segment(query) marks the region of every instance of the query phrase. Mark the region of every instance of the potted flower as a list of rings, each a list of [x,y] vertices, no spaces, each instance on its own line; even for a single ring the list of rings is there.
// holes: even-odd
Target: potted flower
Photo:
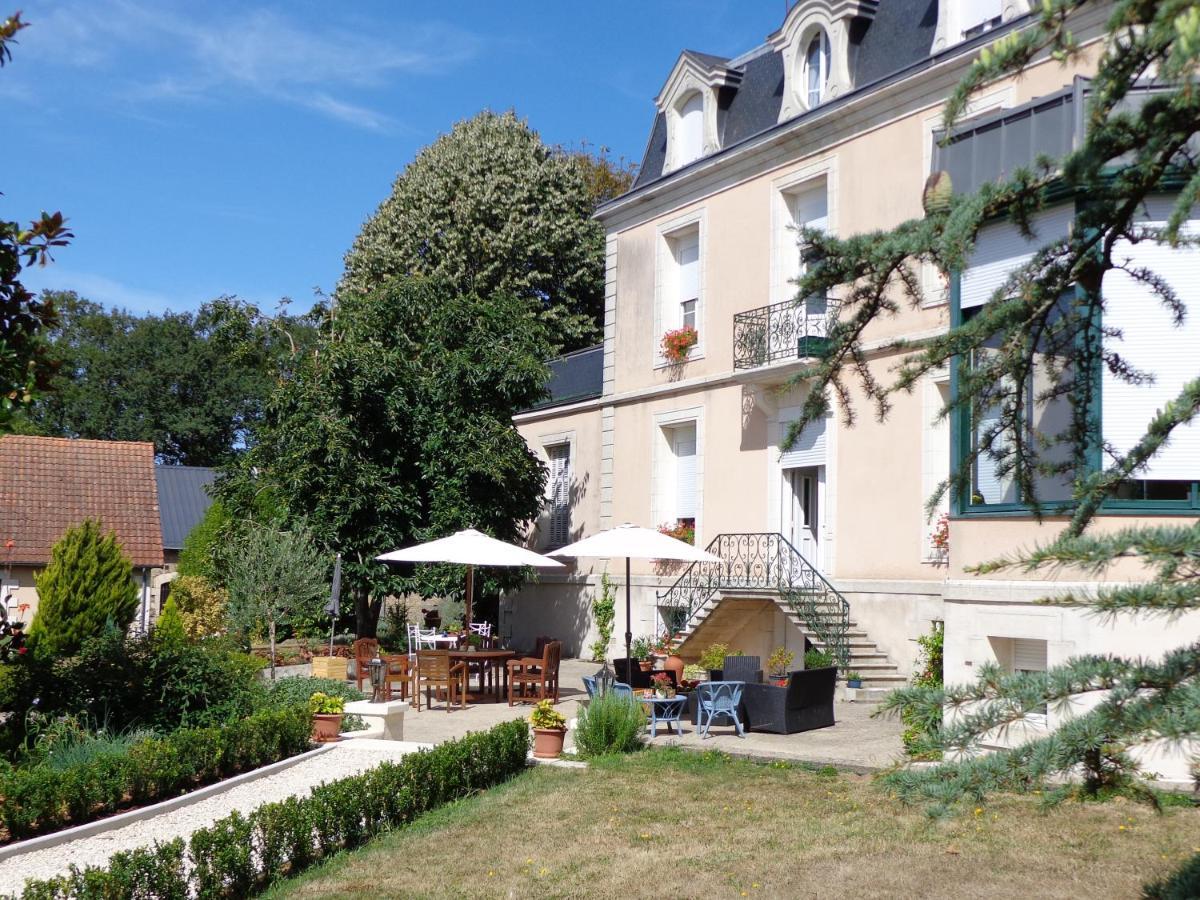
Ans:
[[[345,702],[343,698],[329,695],[323,692],[314,692],[309,699],[309,708],[313,721],[312,739],[317,742],[326,742],[338,740],[342,721]]]
[[[681,328],[668,331],[664,334],[661,340],[661,346],[663,357],[670,362],[676,364],[684,362],[687,358],[690,352],[698,344],[698,332],[694,326],[685,326]]]
[[[638,661],[641,671],[646,672],[651,671],[653,664],[651,657],[652,649],[652,644],[649,638],[643,636],[637,638],[632,642],[630,651],[634,659]]]
[[[846,687],[857,689],[862,687],[862,677],[860,673],[855,671],[849,671],[846,676]]]
[[[668,673],[666,672],[659,672],[654,675],[651,680],[652,688],[656,697],[667,698],[675,696],[675,688]]]
[[[689,664],[684,667],[682,686],[690,690],[695,687],[699,683],[708,679],[709,673],[702,665],[696,664]]]
[[[804,658],[805,670],[831,667],[835,665],[834,657],[826,651],[818,649],[814,647],[809,649],[805,654]]]
[[[551,701],[547,699],[537,703],[530,716],[530,721],[534,734],[534,757],[548,759],[557,758],[562,752],[566,731],[566,718],[554,708]]]
[[[767,659],[767,667],[769,675],[779,686],[787,686],[788,669],[794,660],[795,654],[782,646],[774,650]]]

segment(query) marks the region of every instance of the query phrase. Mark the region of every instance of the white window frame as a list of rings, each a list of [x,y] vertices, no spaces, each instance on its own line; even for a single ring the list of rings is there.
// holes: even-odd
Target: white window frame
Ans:
[[[949,478],[951,467],[951,417],[935,421],[943,405],[942,388],[949,392],[949,372],[947,367],[929,374],[924,380],[922,400],[922,493],[918,516],[922,536],[921,547],[921,563],[932,565],[948,565],[948,558],[934,547],[933,540],[941,516],[950,512],[951,491],[947,489],[939,502],[938,508],[931,517],[926,513],[925,504],[940,484]]]
[[[698,341],[687,356],[688,362],[704,358],[707,331],[705,317],[706,304],[707,244],[706,210],[702,208],[662,224],[657,228],[656,245],[654,320],[652,357],[654,369],[659,369],[674,365],[662,352],[661,340],[666,331],[681,327],[682,311],[679,297],[676,292],[677,278],[677,262],[673,242],[690,230],[697,230],[698,256],[698,295],[696,299],[695,316]]]
[[[703,546],[705,430],[703,407],[692,407],[658,414],[654,416],[652,442],[652,519],[654,527],[675,522],[677,515],[677,490],[678,486],[674,447],[674,429],[694,424],[696,440],[695,465],[695,522],[696,546]]]
[[[775,304],[790,299],[794,294],[796,288],[787,281],[789,254],[797,253],[797,234],[791,226],[793,222],[788,198],[816,187],[821,180],[825,182],[826,200],[827,234],[837,235],[837,164],[836,157],[816,162],[772,181],[771,199],[772,237],[770,303]]]
[[[560,544],[555,542],[553,534],[554,498],[554,483],[551,477],[547,478],[544,496],[545,507],[544,518],[544,539],[540,542],[544,549],[555,549],[570,542],[570,531],[572,524],[570,496],[570,482],[576,471],[576,436],[574,431],[566,431],[539,436],[538,442],[541,447],[541,457],[551,472],[551,449],[565,445],[568,449],[567,456],[568,489],[567,510],[567,540]]]
[[[803,88],[805,105],[808,109],[812,109],[824,102],[828,97],[830,75],[831,45],[828,33],[824,28],[818,27],[806,35],[803,43],[801,81]],[[818,43],[817,59],[818,63],[818,78],[817,95],[814,101],[811,79],[812,74],[810,55],[814,43]]]

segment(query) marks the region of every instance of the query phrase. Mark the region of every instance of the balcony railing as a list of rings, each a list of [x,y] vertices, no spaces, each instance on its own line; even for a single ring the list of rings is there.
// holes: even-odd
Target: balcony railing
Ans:
[[[735,314],[734,321],[734,369],[750,369],[781,361],[805,359],[818,356],[827,348],[830,319],[836,315],[836,302],[820,297],[814,297],[801,301],[790,300]]]

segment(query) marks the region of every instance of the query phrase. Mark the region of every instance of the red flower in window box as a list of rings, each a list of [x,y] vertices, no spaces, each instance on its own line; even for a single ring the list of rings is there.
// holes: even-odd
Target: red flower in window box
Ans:
[[[665,523],[658,527],[658,531],[663,534],[686,543],[695,545],[695,526],[689,522],[680,520],[673,524]]]
[[[661,345],[663,356],[672,363],[680,363],[685,361],[692,348],[698,344],[698,332],[693,326],[686,326],[681,328],[669,331],[664,334],[661,341]]]

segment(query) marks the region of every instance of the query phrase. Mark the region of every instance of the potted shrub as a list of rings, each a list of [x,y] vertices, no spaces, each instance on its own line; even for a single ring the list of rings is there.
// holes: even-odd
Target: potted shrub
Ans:
[[[684,362],[693,348],[698,342],[698,332],[694,326],[685,326],[681,328],[668,331],[664,334],[661,340],[661,345],[663,357],[670,362],[676,364]]]
[[[811,648],[806,652],[804,657],[805,669],[827,668],[836,665],[833,656],[828,652],[815,648]]]
[[[553,707],[552,702],[547,699],[539,702],[531,712],[530,721],[534,734],[534,757],[548,759],[557,758],[562,752],[566,731],[566,718]]]
[[[695,687],[699,683],[708,679],[708,672],[702,665],[696,664],[689,664],[684,667],[681,686],[689,690]]]
[[[339,737],[345,702],[343,698],[329,695],[322,692],[314,692],[309,699],[309,709],[312,715],[313,723],[312,737],[315,742],[337,741]]]
[[[718,681],[723,680],[723,669],[725,656],[742,655],[742,651],[731,651],[726,643],[715,643],[708,646],[702,653],[698,664],[708,672],[709,680]]]
[[[855,671],[851,671],[847,673],[846,680],[846,687],[857,689],[862,687],[862,678],[861,674]]]
[[[767,668],[770,677],[783,686],[787,684],[788,669],[796,654],[780,646],[774,650],[767,659]]]
[[[653,665],[651,657],[652,649],[652,645],[650,639],[646,637],[638,637],[632,642],[630,651],[634,659],[638,661],[640,669],[644,672],[651,671]]]

